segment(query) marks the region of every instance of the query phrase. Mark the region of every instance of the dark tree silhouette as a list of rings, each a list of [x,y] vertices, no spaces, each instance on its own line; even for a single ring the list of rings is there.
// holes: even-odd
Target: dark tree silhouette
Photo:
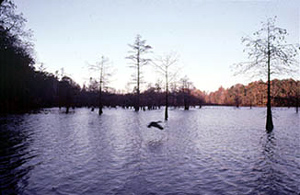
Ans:
[[[142,75],[141,69],[144,65],[148,64],[151,60],[146,58],[143,58],[143,55],[147,54],[152,47],[148,45],[146,45],[146,40],[142,40],[141,35],[137,35],[135,41],[133,45],[129,44],[129,46],[132,50],[129,51],[130,55],[125,58],[128,59],[132,61],[132,65],[129,67],[135,68],[136,70],[136,74],[134,77],[134,81],[136,81],[136,94],[135,111],[139,111],[140,103],[140,91],[141,77],[142,79],[141,73]]]
[[[296,59],[297,51],[294,45],[286,43],[285,38],[287,34],[287,30],[276,26],[275,25],[276,16],[274,19],[269,19],[265,22],[262,23],[262,28],[258,31],[253,34],[254,37],[243,37],[242,40],[246,47],[244,51],[248,51],[248,57],[251,61],[240,63],[235,65],[236,70],[237,68],[236,74],[241,73],[245,74],[251,72],[252,75],[255,76],[267,75],[267,113],[266,128],[267,132],[271,132],[273,129],[273,125],[271,107],[271,89],[270,80],[271,74],[278,74],[289,73],[295,69],[296,63]]]
[[[178,60],[178,56],[174,53],[171,53],[164,56],[160,56],[157,60],[152,62],[161,75],[165,78],[165,120],[168,120],[168,116],[169,98],[169,82],[171,82],[174,78],[177,72],[175,71],[173,66],[175,66]]]
[[[25,30],[25,23],[26,21],[21,14],[14,13],[16,7],[11,1],[5,0],[0,4],[0,112],[8,112],[25,109],[31,106],[27,103],[31,100],[29,92],[30,90],[31,77],[34,73],[33,68],[34,61],[31,56],[32,50],[32,45],[29,40],[30,38],[31,32]]]
[[[96,65],[89,65],[91,70],[96,71],[99,75],[99,98],[98,100],[99,112],[98,112],[100,116],[103,112],[103,100],[102,93],[104,88],[108,82],[108,79],[111,75],[110,71],[109,73],[110,66],[108,65],[109,61],[107,57],[106,59],[103,55],[100,62],[96,63]]]
[[[69,112],[69,108],[75,106],[75,98],[77,94],[80,90],[80,88],[70,77],[66,76],[64,76],[59,83],[59,93],[59,106],[65,106],[66,108],[66,114],[70,113]]]
[[[186,76],[180,79],[181,86],[181,90],[183,97],[184,106],[184,110],[189,110],[190,102],[191,99],[190,94],[190,89],[192,85],[192,82],[190,82],[188,77]]]

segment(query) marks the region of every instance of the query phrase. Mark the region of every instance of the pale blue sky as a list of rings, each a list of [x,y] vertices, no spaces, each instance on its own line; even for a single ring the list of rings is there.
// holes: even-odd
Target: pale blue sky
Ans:
[[[261,21],[265,21],[269,17],[278,16],[277,22],[278,26],[285,28],[289,31],[288,41],[292,43],[299,43],[299,8],[300,2],[296,0],[254,0],[250,1],[242,0],[229,1],[223,0],[134,0],[42,0],[14,0],[19,10],[28,20],[27,27],[34,31],[34,39],[37,61],[44,63],[48,71],[53,72],[63,67],[66,73],[72,77],[76,82],[82,85],[85,80],[88,84],[89,73],[87,63],[94,63],[100,60],[102,54],[109,58],[116,71],[112,79],[111,86],[117,89],[124,89],[126,83],[130,80],[130,76],[135,70],[128,68],[129,62],[125,58],[129,49],[128,44],[133,43],[136,34],[141,34],[153,48],[152,56],[159,55],[173,51],[180,55],[179,66],[183,67],[180,76],[187,75],[198,89],[212,91],[217,90],[219,86],[229,87],[237,83],[246,83],[250,81],[241,77],[234,77],[230,69],[232,64],[247,60],[243,51],[244,47],[241,43],[241,36],[250,35],[259,29]],[[144,67],[145,81],[154,83],[160,76],[154,72],[152,67]]]

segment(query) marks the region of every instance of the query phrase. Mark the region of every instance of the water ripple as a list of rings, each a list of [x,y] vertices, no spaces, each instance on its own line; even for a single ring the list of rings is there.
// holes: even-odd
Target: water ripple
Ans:
[[[14,115],[0,118],[0,188],[1,194],[299,194],[300,163],[299,128],[299,115],[294,114],[294,109],[273,109],[277,117],[274,121],[275,128],[272,134],[266,134],[264,127],[264,108],[256,108],[250,109],[244,108],[236,109],[229,107],[204,107],[200,109],[193,109],[189,111],[170,109],[170,119],[162,124],[166,128],[162,131],[147,127],[148,122],[160,120],[163,116],[163,110],[157,110],[137,113],[130,110],[116,109],[105,109],[102,117],[86,109],[77,109],[71,114],[63,114],[56,108],[46,110],[40,113],[27,115]]]

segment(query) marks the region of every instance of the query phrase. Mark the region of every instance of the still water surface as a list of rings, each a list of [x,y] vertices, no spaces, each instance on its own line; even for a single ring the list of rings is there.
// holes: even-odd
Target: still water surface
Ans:
[[[280,108],[273,109],[275,130],[270,134],[265,133],[265,108],[260,108],[204,107],[188,111],[170,109],[170,121],[162,123],[164,130],[146,128],[149,122],[163,119],[163,109],[136,113],[132,110],[114,109],[105,109],[102,116],[85,108],[77,109],[72,113],[67,115],[55,108],[46,110],[37,114],[13,115],[0,118],[0,184],[2,194],[134,194],[300,194],[300,126],[299,118],[294,109]]]

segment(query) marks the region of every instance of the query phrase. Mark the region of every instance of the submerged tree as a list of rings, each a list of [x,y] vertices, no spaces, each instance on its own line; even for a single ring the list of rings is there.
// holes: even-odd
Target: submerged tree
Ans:
[[[112,76],[111,75],[111,73],[109,71],[110,66],[108,64],[109,60],[103,56],[102,56],[100,62],[96,63],[96,65],[90,65],[90,69],[97,72],[98,75],[99,73],[99,97],[98,102],[99,110],[99,114],[100,116],[103,112],[103,103],[102,92],[108,82],[108,77]]]
[[[265,22],[262,23],[262,28],[258,31],[253,34],[253,37],[243,37],[242,40],[246,47],[244,51],[248,51],[248,57],[251,61],[240,63],[235,65],[236,70],[236,74],[244,73],[251,73],[252,77],[266,75],[267,77],[267,113],[266,128],[267,132],[271,132],[273,129],[273,125],[271,107],[271,93],[270,78],[272,74],[281,75],[285,73],[290,73],[297,68],[297,62],[296,58],[297,54],[297,51],[294,45],[286,43],[285,38],[287,35],[287,30],[276,26],[275,25],[276,16],[274,19],[269,19]]]
[[[78,88],[78,92],[80,87],[76,85],[76,84],[70,77],[66,76],[64,76],[59,82],[58,92],[59,96],[59,107],[65,106],[66,108],[66,112],[64,113],[68,114],[69,112],[70,107],[73,107],[74,105],[74,99],[76,91],[77,91],[76,88]]]
[[[180,79],[181,87],[181,91],[183,96],[184,110],[189,110],[190,104],[190,93],[191,89],[190,91],[192,84],[192,82],[190,82],[188,77],[186,76],[184,76],[184,77]]]
[[[174,54],[170,53],[162,57],[159,57],[156,62],[153,62],[154,66],[158,69],[159,73],[163,75],[165,79],[165,120],[168,120],[168,115],[169,97],[169,84],[174,78],[176,74],[177,73],[172,70],[176,64],[178,60],[178,58],[176,54]]]
[[[140,101],[140,93],[141,75],[141,68],[145,65],[149,63],[150,59],[144,58],[143,59],[143,55],[147,54],[152,47],[148,45],[146,45],[146,40],[142,40],[141,35],[137,35],[135,41],[133,45],[129,44],[129,46],[132,50],[129,51],[130,55],[125,58],[128,59],[132,61],[132,65],[129,67],[135,68],[136,70],[136,74],[134,78],[134,81],[136,81],[136,101],[134,106],[135,110],[135,111],[139,111]]]

